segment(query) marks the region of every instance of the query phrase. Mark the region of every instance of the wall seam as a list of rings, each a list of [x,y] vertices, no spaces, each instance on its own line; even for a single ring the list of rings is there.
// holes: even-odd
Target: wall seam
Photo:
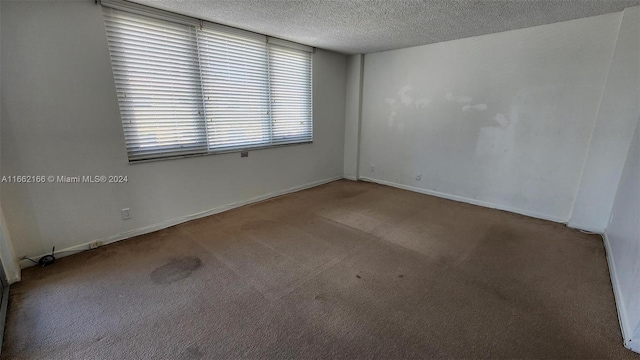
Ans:
[[[617,47],[624,15],[624,10],[620,14],[620,18],[616,38],[607,68],[607,73],[604,80],[599,101],[597,107],[596,116],[591,132],[585,157],[581,168],[578,185],[575,191],[567,222],[567,226],[572,222],[576,204],[580,190],[583,181],[584,173],[588,160],[596,127],[598,123],[602,101],[605,93],[610,73]],[[603,233],[604,229],[602,229]]]
[[[360,71],[359,78],[358,101],[358,110],[357,119],[358,127],[356,141],[357,141],[356,162],[356,180],[360,180],[360,164],[361,142],[362,119],[363,97],[364,66],[365,54],[360,54]]]

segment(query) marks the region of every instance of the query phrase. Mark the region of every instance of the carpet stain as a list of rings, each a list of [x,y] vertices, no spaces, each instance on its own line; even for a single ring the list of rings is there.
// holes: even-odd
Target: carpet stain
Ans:
[[[401,274],[397,276],[400,278],[403,278],[404,276],[405,275]]]
[[[356,278],[360,279],[362,277],[360,275],[356,275]]]
[[[197,346],[189,346],[183,353],[183,358],[188,359],[201,359],[205,356],[204,355],[199,349]]]
[[[203,264],[200,258],[192,256],[171,259],[168,263],[155,269],[151,274],[152,281],[157,284],[166,284],[175,282],[187,278]]]

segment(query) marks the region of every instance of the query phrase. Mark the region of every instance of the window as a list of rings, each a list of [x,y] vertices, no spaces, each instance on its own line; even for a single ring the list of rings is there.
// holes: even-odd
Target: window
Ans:
[[[311,48],[261,35],[176,15],[148,9],[134,4],[123,4],[117,1],[107,2],[103,0],[105,25],[128,155],[130,162],[161,158],[242,150],[309,142],[313,139],[311,77]]]

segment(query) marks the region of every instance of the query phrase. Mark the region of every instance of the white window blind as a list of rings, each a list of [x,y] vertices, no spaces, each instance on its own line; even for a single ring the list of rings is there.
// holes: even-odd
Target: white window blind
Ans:
[[[209,147],[210,151],[257,146],[270,142],[269,92],[266,36],[252,35],[221,30],[215,27],[204,27],[199,33],[199,46],[205,108],[207,116],[207,129],[209,133]]]
[[[107,8],[104,14],[112,65],[129,159],[134,160],[185,155],[206,152],[207,146],[199,68],[197,57],[196,28],[192,26],[174,23]]]
[[[270,43],[269,48],[270,78],[273,127],[273,144],[311,141],[313,133],[312,120],[311,67],[311,59],[307,52],[277,45]]]
[[[221,152],[308,142],[313,141],[312,103],[311,48],[261,35],[185,17],[152,9],[147,13],[144,6],[113,0],[103,0],[105,24],[128,154],[130,162],[150,159]]]

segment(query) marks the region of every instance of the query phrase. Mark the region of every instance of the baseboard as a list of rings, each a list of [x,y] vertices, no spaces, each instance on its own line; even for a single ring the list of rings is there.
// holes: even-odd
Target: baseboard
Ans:
[[[605,232],[602,236],[605,249],[608,266],[613,290],[619,322],[623,338],[623,344],[628,349],[635,352],[640,353],[640,338],[633,339],[634,334],[634,330],[628,320],[619,284],[614,258],[611,251],[610,242]]]
[[[9,266],[9,269],[4,268],[0,268],[0,272],[5,278],[9,285],[13,284],[20,281],[21,277],[21,269],[18,259],[10,258],[13,266]],[[7,264],[7,259],[1,259],[3,264]]]
[[[579,224],[569,222],[567,225],[570,228],[578,230],[581,230],[601,235],[604,234],[604,229],[598,228],[597,228],[590,226]]]
[[[13,275],[14,276],[9,276],[7,277],[7,281],[10,285],[19,282],[21,279],[21,275],[18,271],[18,273]],[[19,263],[18,261],[17,263]]]
[[[348,175],[344,175],[343,178],[349,180],[354,181],[358,181],[358,178],[357,177]]]
[[[63,249],[56,250],[56,257],[59,258],[72,255],[83,251],[90,250],[89,244],[95,241],[100,241],[105,245],[130,238],[160,230],[189,221],[212,215],[257,202],[307,189],[342,179],[343,175],[329,178],[293,187],[279,191],[221,206],[208,210],[178,218],[135,229],[122,233],[93,240],[77,245]],[[22,269],[36,265],[28,260],[21,260],[19,264]],[[36,256],[31,257],[37,259],[50,253],[46,253]]]
[[[519,214],[554,222],[566,224],[568,220],[556,217],[511,207],[468,198],[456,195],[449,194],[436,191],[424,189],[397,183],[365,177],[361,177],[360,180],[366,181],[402,189],[447,199],[471,204],[491,208],[507,211]]]

